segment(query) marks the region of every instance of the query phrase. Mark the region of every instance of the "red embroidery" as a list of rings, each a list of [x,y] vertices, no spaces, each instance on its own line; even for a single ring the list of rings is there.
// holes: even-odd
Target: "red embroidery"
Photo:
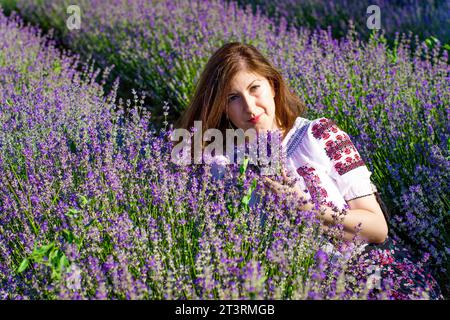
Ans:
[[[326,139],[330,136],[329,135],[326,131],[338,132],[333,130],[337,130],[332,128],[335,124],[332,120],[326,118],[322,118],[316,123],[312,126],[312,133],[315,138],[320,140],[321,138]]]
[[[346,158],[345,162],[338,162],[334,164],[334,166],[337,172],[341,175],[342,175],[352,170],[365,165],[364,161],[360,159],[359,161],[355,154],[355,158],[349,157]]]
[[[347,134],[338,128],[334,121],[326,118],[322,118],[312,126],[312,133],[315,138],[319,140],[324,139],[324,147],[328,158],[332,161],[337,172],[342,175],[358,167],[366,165],[365,164],[351,140]],[[337,133],[337,135],[333,135],[332,133]]]

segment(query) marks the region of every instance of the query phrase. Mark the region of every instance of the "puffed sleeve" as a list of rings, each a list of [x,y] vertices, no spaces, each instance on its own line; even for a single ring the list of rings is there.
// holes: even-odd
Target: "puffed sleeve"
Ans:
[[[370,178],[372,174],[368,169],[356,148],[347,133],[340,129],[333,120],[326,118],[319,118],[311,122],[308,132],[310,142],[314,151],[311,156],[317,161],[322,163],[335,183],[338,189],[343,196],[344,200],[348,201],[373,194],[376,190],[375,185],[372,183]]]

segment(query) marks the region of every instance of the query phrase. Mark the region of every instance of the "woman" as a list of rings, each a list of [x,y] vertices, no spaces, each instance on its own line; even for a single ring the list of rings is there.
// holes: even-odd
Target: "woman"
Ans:
[[[202,121],[203,132],[211,128],[216,128],[225,133],[226,128],[254,129],[257,133],[272,131],[280,132],[282,137],[281,147],[287,158],[284,176],[286,180],[295,179],[295,185],[281,184],[265,176],[266,184],[276,192],[295,192],[299,197],[311,200],[304,209],[312,209],[312,203],[320,207],[322,213],[320,217],[326,226],[332,224],[337,211],[347,210],[343,221],[345,239],[352,240],[357,232],[367,243],[360,264],[368,263],[374,257],[381,257],[375,269],[381,277],[397,267],[397,271],[402,274],[400,266],[410,259],[403,250],[397,248],[395,242],[388,237],[387,212],[379,206],[384,206],[370,178],[371,174],[349,137],[331,120],[323,117],[315,120],[309,120],[302,117],[306,109],[299,97],[289,90],[281,75],[263,55],[252,46],[234,42],[224,45],[211,56],[202,73],[192,100],[188,108],[180,120],[178,127],[189,129],[194,126],[194,121]],[[435,299],[441,296],[434,280],[427,274],[421,274],[421,270],[410,269],[414,276],[404,279],[398,276],[390,297],[395,298],[428,298]],[[385,259],[386,253],[391,258]]]

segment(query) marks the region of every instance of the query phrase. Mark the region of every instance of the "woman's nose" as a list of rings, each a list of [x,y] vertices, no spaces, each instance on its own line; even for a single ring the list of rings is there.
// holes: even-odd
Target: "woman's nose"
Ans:
[[[250,114],[255,113],[256,106],[255,103],[255,98],[251,96],[244,95],[243,99],[243,105],[244,103],[243,109],[244,111]]]

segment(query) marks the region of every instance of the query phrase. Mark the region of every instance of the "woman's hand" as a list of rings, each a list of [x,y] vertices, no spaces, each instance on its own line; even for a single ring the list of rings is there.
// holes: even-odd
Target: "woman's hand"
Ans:
[[[305,194],[295,182],[295,180],[291,178],[287,177],[286,173],[283,169],[282,171],[283,183],[280,183],[271,179],[267,177],[263,177],[264,181],[265,184],[274,192],[278,194],[293,194],[299,198],[299,199],[303,199],[306,200],[306,196]]]

